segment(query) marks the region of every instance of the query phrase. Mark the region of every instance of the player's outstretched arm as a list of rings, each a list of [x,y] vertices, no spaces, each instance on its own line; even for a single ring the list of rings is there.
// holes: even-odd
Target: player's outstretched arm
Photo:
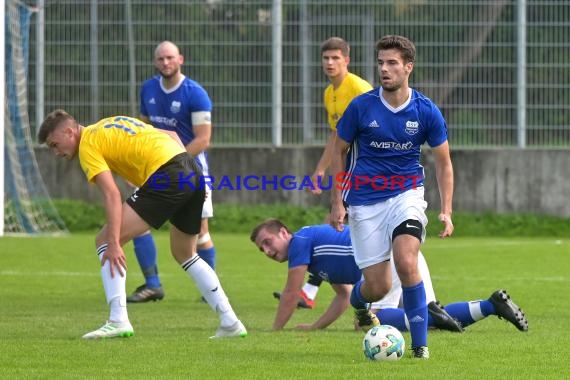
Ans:
[[[326,311],[321,315],[317,321],[309,325],[299,325],[295,328],[303,330],[313,330],[326,328],[340,317],[348,307],[350,303],[350,294],[352,289],[352,285],[346,284],[330,284],[335,292],[335,296]]]
[[[336,130],[330,132],[325,148],[317,165],[315,170],[311,176],[311,180],[314,189],[311,189],[311,193],[317,195],[322,193],[322,184],[324,180],[324,176],[331,163],[331,159],[333,151],[335,147],[335,143],[337,134]],[[320,184],[319,181],[319,176],[320,177]]]
[[[195,125],[192,129],[194,134],[194,138],[186,145],[186,149],[192,156],[196,156],[209,148],[211,142],[212,128],[212,124],[201,124],[199,125]]]
[[[441,210],[438,218],[444,227],[439,236],[443,238],[452,235],[454,228],[451,217],[452,213],[452,203],[454,183],[454,177],[448,142],[447,141],[437,147],[433,148],[433,154],[434,152],[436,177],[440,194]]]
[[[329,219],[330,223],[336,230],[341,231],[343,230],[343,225],[346,212],[343,202],[341,190],[345,184],[341,182],[346,162],[346,155],[350,146],[348,142],[337,136],[332,156],[331,172],[332,176],[331,201],[331,210]]]
[[[300,290],[301,290],[304,283],[304,279],[307,269],[307,265],[303,265],[295,267],[289,269],[287,281],[284,289],[281,295],[279,304],[273,325],[273,330],[282,330],[284,327],[291,317],[297,306],[298,299]]]

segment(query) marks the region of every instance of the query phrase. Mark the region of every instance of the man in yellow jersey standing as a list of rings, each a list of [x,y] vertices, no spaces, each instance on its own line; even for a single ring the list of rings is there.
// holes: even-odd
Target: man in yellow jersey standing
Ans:
[[[175,133],[159,130],[134,118],[122,116],[109,117],[89,126],[81,126],[73,116],[62,110],[55,110],[48,115],[41,125],[38,135],[39,143],[45,143],[58,156],[70,160],[78,156],[82,168],[89,182],[96,184],[103,196],[107,222],[96,237],[97,254],[101,263],[101,273],[107,302],[110,308],[109,320],[100,328],[84,335],[83,339],[95,339],[132,336],[134,331],[128,317],[126,302],[126,260],[122,246],[134,237],[152,228],[158,228],[168,220],[171,224],[170,231],[171,253],[182,268],[195,282],[202,295],[220,319],[220,325],[213,338],[247,336],[247,331],[233,310],[216,274],[211,267],[196,254],[197,237],[200,230],[202,209],[206,192],[200,182],[202,174],[194,159],[187,153]],[[112,173],[115,173],[139,188],[124,203]]]
[[[350,62],[350,46],[345,40],[339,37],[332,37],[321,43],[321,58],[323,70],[331,83],[325,88],[323,99],[330,131],[326,146],[316,167],[311,177],[312,187],[311,192],[317,195],[322,193],[322,184],[324,175],[331,162],[332,153],[337,136],[336,127],[338,121],[353,98],[374,88],[367,81],[348,71],[348,66]],[[317,276],[309,275],[308,281],[302,288],[297,301],[299,307],[314,308],[316,295],[322,280]],[[294,295],[286,295],[285,303],[291,303],[296,302]],[[281,298],[281,293],[274,292],[275,298]]]
[[[332,152],[335,144],[337,134],[336,127],[338,121],[353,98],[366,92],[372,90],[373,87],[367,81],[348,71],[348,66],[350,62],[350,46],[346,41],[339,37],[331,37],[322,43],[321,48],[322,65],[324,72],[331,83],[325,88],[323,98],[324,104],[327,114],[327,119],[331,132],[324,150],[314,172],[311,177],[314,189],[312,193],[320,195],[322,191],[319,185],[319,177],[323,177],[327,169],[331,163]]]

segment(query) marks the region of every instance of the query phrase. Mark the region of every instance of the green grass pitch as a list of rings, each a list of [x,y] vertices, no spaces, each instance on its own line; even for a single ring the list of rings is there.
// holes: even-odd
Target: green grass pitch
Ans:
[[[66,237],[0,238],[0,378],[12,379],[344,379],[376,378],[401,379],[519,379],[570,378],[567,362],[570,357],[570,239],[538,238],[452,238],[444,240],[430,237],[422,249],[429,263],[437,297],[444,303],[486,298],[496,289],[505,288],[525,311],[529,320],[529,331],[523,334],[505,321],[490,317],[468,328],[464,334],[432,331],[429,336],[430,360],[411,361],[408,351],[402,360],[390,363],[368,362],[361,351],[362,332],[353,331],[350,311],[325,331],[299,332],[290,329],[297,323],[313,321],[330,301],[333,292],[326,283],[320,288],[316,310],[298,310],[284,332],[270,332],[277,303],[270,293],[282,289],[286,275],[286,264],[278,264],[263,257],[249,241],[247,234],[213,234],[218,252],[218,273],[232,304],[249,331],[249,337],[209,342],[217,326],[218,320],[207,305],[200,302],[197,288],[169,255],[167,234],[159,232],[156,236],[159,249],[159,265],[166,297],[162,302],[129,306],[129,315],[136,332],[133,338],[101,341],[82,341],[83,334],[100,326],[108,315],[98,269],[92,234],[78,234]],[[126,249],[129,268],[127,291],[131,291],[143,281],[130,245]],[[409,333],[403,336],[409,342]]]

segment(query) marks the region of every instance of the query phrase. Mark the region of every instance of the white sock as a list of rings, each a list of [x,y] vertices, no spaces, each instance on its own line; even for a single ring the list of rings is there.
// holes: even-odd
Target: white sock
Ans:
[[[239,320],[232,308],[226,295],[214,270],[203,260],[197,254],[180,265],[195,282],[201,294],[210,306],[219,316],[221,326],[226,327],[234,325]]]
[[[106,299],[110,309],[109,321],[118,322],[128,321],[128,316],[126,304],[126,270],[123,277],[117,272],[112,279],[110,272],[110,264],[108,260],[101,268],[101,276],[105,292]],[[107,248],[107,244],[103,244],[97,248],[97,253],[100,260],[101,260],[103,254]]]
[[[109,302],[110,308],[110,312],[109,321],[116,322],[124,322],[128,321],[128,317],[126,303],[126,294],[125,297],[116,297]]]
[[[469,310],[471,317],[474,321],[479,321],[487,317],[482,313],[481,306],[480,307],[481,301],[479,300],[475,301],[469,301],[468,304]]]
[[[314,300],[320,287],[307,283],[306,282],[302,289],[303,291],[309,299]]]

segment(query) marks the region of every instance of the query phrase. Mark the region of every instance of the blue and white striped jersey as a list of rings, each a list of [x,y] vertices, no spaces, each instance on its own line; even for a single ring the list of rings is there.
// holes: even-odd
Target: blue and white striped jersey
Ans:
[[[302,265],[308,265],[308,272],[323,279],[323,280],[333,284],[354,284],[361,279],[361,272],[355,263],[352,245],[349,232],[349,227],[345,226],[343,231],[339,232],[326,223],[321,225],[311,226],[305,227],[294,233],[289,245],[288,254],[288,266],[291,268]]]

